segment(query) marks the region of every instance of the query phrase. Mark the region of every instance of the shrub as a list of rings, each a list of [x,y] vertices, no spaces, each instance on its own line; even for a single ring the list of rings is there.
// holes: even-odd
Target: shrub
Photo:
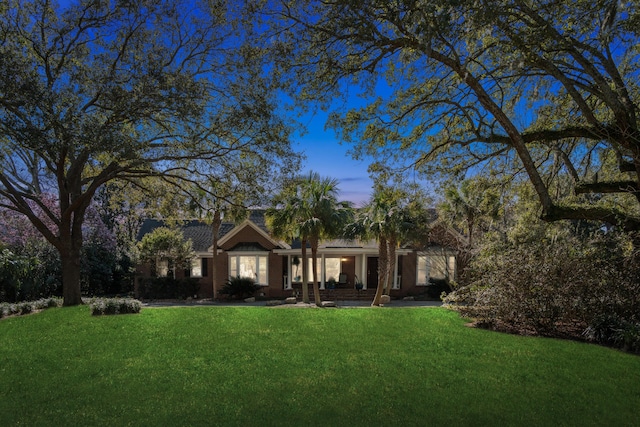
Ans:
[[[63,302],[62,298],[50,297],[52,298],[42,298],[35,301],[33,301],[34,308],[38,310],[42,310],[48,308],[50,308],[61,307]]]
[[[45,298],[34,301],[30,301],[17,303],[0,303],[0,318],[13,315],[23,315],[32,313],[33,311],[62,306],[62,299],[53,297],[51,298]]]
[[[434,299],[439,299],[443,293],[447,293],[451,292],[452,288],[450,285],[448,280],[444,279],[435,279],[431,278],[426,288],[426,293],[429,298]]]
[[[141,302],[135,299],[125,298],[102,298],[91,301],[90,306],[91,314],[95,316],[100,315],[132,314],[136,314],[140,312],[142,307]]]
[[[590,239],[569,239],[551,244],[532,242],[492,253],[474,261],[468,274],[470,280],[465,287],[458,289],[444,298],[446,305],[459,311],[464,315],[475,318],[479,324],[495,329],[524,334],[532,334],[583,339],[588,338],[599,343],[621,347],[632,347],[636,339],[637,314],[640,310],[640,269],[634,261],[625,257],[618,242],[608,236],[600,236]]]
[[[640,323],[636,323],[625,320],[614,313],[607,313],[596,316],[583,334],[587,340],[604,345],[620,348],[631,352],[640,353]]]
[[[17,304],[19,308],[19,313],[22,315],[29,314],[33,312],[34,311],[34,307],[32,302],[24,302]]]
[[[241,299],[253,296],[257,290],[261,288],[258,284],[257,286],[253,279],[245,277],[235,276],[237,277],[230,278],[225,284],[218,292],[223,295],[227,295],[231,298]]]
[[[200,285],[198,279],[192,278],[176,279],[172,277],[158,277],[154,278],[149,278],[141,279],[139,289],[139,294],[142,299],[185,299],[198,294]]]

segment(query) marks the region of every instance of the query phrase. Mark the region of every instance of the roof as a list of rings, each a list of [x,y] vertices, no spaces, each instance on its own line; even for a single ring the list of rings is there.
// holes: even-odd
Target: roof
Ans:
[[[185,240],[191,240],[194,251],[199,252],[207,251],[211,245],[212,239],[212,230],[211,226],[202,221],[196,220],[193,220],[178,224],[178,228],[182,231]],[[146,234],[150,233],[156,229],[162,227],[171,227],[166,221],[154,219],[146,219],[143,223],[141,228],[137,236],[137,240],[140,241]],[[227,232],[234,227],[232,223]],[[221,233],[223,228],[221,227]]]
[[[250,212],[249,218],[242,223],[238,224],[231,222],[223,222],[220,228],[219,238],[223,243],[226,235],[229,238],[242,227],[249,224],[261,234],[281,247],[293,249],[301,249],[301,243],[299,239],[295,239],[290,246],[283,242],[276,242],[271,236],[266,224],[264,210],[254,210]],[[210,251],[212,243],[212,229],[210,224],[200,220],[190,220],[178,224],[185,238],[191,240],[194,251],[199,252],[206,252]],[[338,248],[353,249],[357,248],[368,249],[373,249],[377,248],[377,244],[375,240],[368,241],[336,239],[322,242],[319,247],[325,249]],[[145,235],[159,227],[165,226],[169,226],[166,221],[153,219],[146,219],[143,223],[137,237],[138,242]],[[435,242],[427,242],[423,247],[427,247],[435,243],[447,246],[448,241],[443,241],[442,237],[435,239]],[[436,216],[435,209],[430,211],[431,216]],[[435,220],[434,224],[445,225]],[[453,231],[449,227],[448,231]]]
[[[212,244],[213,234],[211,225],[201,220],[188,220],[190,221],[178,222],[177,226],[182,232],[185,240],[191,240],[194,252],[206,252],[210,250]],[[138,242],[147,234],[160,227],[170,227],[169,222],[167,221],[155,219],[146,219],[143,223],[137,237]],[[268,234],[264,214],[264,210],[257,210],[250,213],[249,220],[257,226],[261,230]],[[237,224],[230,222],[223,222],[220,228],[219,239],[221,239],[235,228]]]

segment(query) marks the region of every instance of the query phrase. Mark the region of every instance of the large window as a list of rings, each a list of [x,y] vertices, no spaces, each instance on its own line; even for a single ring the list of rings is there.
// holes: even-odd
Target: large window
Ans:
[[[240,276],[254,279],[256,283],[264,286],[268,285],[268,255],[229,255],[229,276],[232,277]]]
[[[429,281],[431,266],[431,262],[430,258],[425,255],[418,254],[417,261],[417,286],[424,286],[428,285]]]
[[[332,278],[337,282],[339,280],[339,276],[341,272],[341,258],[325,258],[325,280],[327,281]]]

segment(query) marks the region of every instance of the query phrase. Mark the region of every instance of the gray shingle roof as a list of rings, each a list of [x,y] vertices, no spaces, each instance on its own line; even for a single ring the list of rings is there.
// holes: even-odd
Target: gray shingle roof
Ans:
[[[191,240],[194,251],[199,252],[205,252],[212,246],[212,230],[211,225],[199,220],[191,220],[178,224],[178,225],[183,234],[184,238]],[[154,219],[146,219],[143,223],[137,237],[138,242],[147,234],[160,227],[164,227],[168,226],[166,221]],[[251,211],[249,219],[266,232],[268,233],[265,222],[263,210]],[[229,222],[222,222],[220,229],[220,239],[235,228],[236,224]]]

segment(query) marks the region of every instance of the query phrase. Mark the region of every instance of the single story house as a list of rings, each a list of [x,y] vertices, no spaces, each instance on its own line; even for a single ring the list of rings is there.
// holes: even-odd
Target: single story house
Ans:
[[[301,246],[299,241],[283,242],[271,236],[265,224],[264,211],[253,211],[248,219],[238,225],[223,222],[219,233],[216,275],[218,290],[231,276],[251,277],[261,286],[260,295],[269,298],[281,298],[301,293]],[[332,240],[323,242],[319,246],[317,263],[319,286],[322,291],[335,288],[345,298],[357,294],[372,294],[378,285],[378,247],[375,241]],[[439,280],[454,280],[456,275],[456,253],[453,249],[441,246],[434,242],[427,242],[421,247],[399,247],[396,252],[397,262],[393,273],[392,298],[423,294],[431,282]],[[213,280],[212,227],[201,221],[196,220],[183,223],[180,227],[185,239],[191,239],[195,255],[190,270],[176,272],[176,278],[190,277],[199,279],[198,298],[211,298],[213,294]],[[165,224],[158,220],[145,220],[138,235],[139,240],[146,234]],[[137,267],[138,280],[150,276],[152,269],[148,265]],[[309,284],[313,280],[311,271],[311,253],[310,248],[307,252],[309,265]],[[168,274],[165,265],[157,265],[155,271],[159,274]]]

